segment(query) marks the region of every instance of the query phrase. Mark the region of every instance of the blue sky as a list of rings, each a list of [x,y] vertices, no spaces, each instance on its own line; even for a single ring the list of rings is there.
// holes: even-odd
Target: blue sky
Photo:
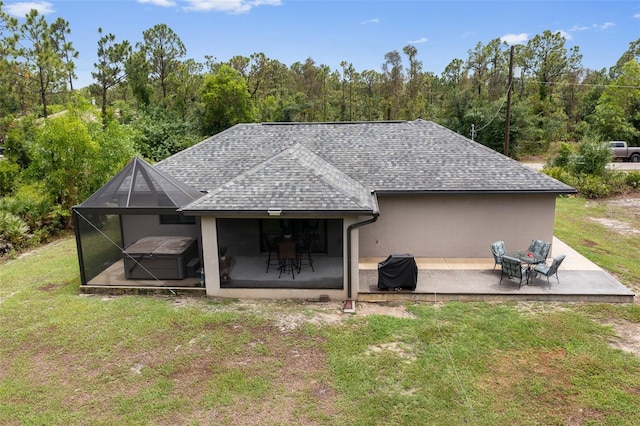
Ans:
[[[166,24],[180,37],[187,49],[187,57],[203,62],[206,54],[225,62],[235,55],[248,56],[253,53],[260,52],[287,65],[310,58],[318,65],[327,65],[333,70],[340,69],[341,60],[351,63],[358,72],[368,69],[380,71],[386,53],[395,50],[402,54],[402,48],[408,44],[415,45],[424,70],[440,74],[455,57],[466,61],[469,51],[479,42],[485,44],[495,38],[503,38],[513,43],[522,43],[545,30],[560,31],[567,39],[567,47],[579,46],[585,68],[598,69],[612,66],[633,40],[640,38],[640,0],[568,0],[504,0],[500,1],[424,0],[393,1],[389,0],[349,0],[104,0],[20,1],[4,0],[4,11],[21,19],[32,8],[37,8],[51,23],[60,16],[70,22],[71,38],[80,55],[77,61],[78,87],[91,83],[96,55],[99,26],[106,33],[113,33],[118,41],[127,40],[133,44],[142,40],[142,32],[160,23]],[[403,54],[403,64],[409,63]]]

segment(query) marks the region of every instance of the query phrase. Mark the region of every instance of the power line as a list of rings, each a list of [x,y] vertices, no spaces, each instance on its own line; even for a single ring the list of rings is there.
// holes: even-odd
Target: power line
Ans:
[[[507,93],[503,97],[503,101],[499,108],[498,108],[496,112],[489,122],[488,121],[485,125],[478,129],[475,129],[475,124],[472,124],[471,134],[472,136],[472,140],[475,140],[475,135],[479,132],[486,128],[486,127],[490,125],[500,112],[500,111],[504,105],[507,99],[507,96],[512,86],[510,83],[507,89]]]
[[[525,80],[525,83],[530,83],[544,85],[556,85],[577,86],[600,87],[607,88],[609,87],[625,89],[640,89],[640,86],[632,85],[603,84],[601,83],[579,83],[557,82],[542,82],[538,81],[531,79],[533,80]]]

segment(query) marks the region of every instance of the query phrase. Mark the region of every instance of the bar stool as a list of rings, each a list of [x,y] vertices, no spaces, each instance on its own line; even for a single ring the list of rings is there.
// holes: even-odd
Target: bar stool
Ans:
[[[280,270],[279,279],[284,271],[285,274],[291,271],[293,280],[295,278],[295,270],[297,269],[299,274],[300,270],[297,261],[297,257],[296,246],[295,242],[283,242],[279,244],[279,248]]]

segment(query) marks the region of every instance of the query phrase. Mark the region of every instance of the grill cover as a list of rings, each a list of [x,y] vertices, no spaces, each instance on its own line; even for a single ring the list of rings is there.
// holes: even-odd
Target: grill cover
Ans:
[[[387,259],[382,262],[378,263],[378,289],[383,290],[409,290],[414,291],[417,283],[418,268],[413,256],[409,254],[392,254]]]

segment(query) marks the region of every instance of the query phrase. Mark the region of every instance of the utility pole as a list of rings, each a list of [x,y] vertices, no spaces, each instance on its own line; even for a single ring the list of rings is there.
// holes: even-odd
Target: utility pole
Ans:
[[[513,44],[510,48],[509,67],[508,87],[507,100],[506,112],[505,129],[504,155],[509,156],[509,149],[510,125],[511,103],[511,97],[513,77],[513,66],[514,48]]]

